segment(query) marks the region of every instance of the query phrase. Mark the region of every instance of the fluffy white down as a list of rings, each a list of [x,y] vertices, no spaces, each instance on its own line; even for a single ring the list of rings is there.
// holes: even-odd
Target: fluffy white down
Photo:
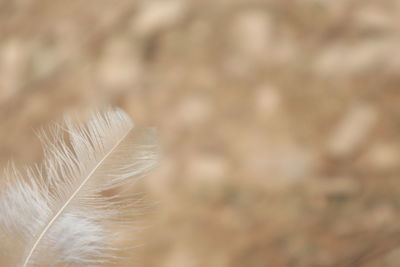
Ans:
[[[158,147],[153,130],[135,128],[129,117],[121,110],[111,109],[103,113],[96,113],[87,123],[75,124],[67,120],[64,126],[54,126],[51,130],[51,134],[41,136],[45,151],[44,162],[40,165],[19,171],[12,165],[3,176],[9,182],[0,193],[0,248],[10,259],[7,266],[33,266],[37,265],[54,266],[94,266],[112,260],[113,249],[110,245],[117,233],[110,232],[110,225],[118,225],[129,226],[134,214],[134,200],[117,188],[125,187],[149,171],[158,162]],[[107,197],[103,192],[111,189],[120,193]]]

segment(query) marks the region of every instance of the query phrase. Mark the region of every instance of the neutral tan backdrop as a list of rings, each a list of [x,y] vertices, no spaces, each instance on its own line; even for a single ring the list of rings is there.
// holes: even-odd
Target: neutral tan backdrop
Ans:
[[[0,5],[0,161],[2,165],[12,158],[22,165],[39,161],[42,155],[35,131],[71,112],[86,115],[95,108],[113,105],[125,109],[138,124],[157,126],[164,155],[161,165],[137,186],[150,203],[141,221],[146,227],[139,231],[133,245],[138,245],[119,266],[189,267],[346,266],[400,266],[400,230],[399,223],[400,195],[399,141],[400,125],[400,2],[395,0],[315,0],[271,1],[253,0],[134,1],[122,0],[71,1],[51,0],[1,0]]]

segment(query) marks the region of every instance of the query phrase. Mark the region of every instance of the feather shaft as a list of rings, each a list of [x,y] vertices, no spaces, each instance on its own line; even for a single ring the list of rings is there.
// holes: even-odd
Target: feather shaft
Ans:
[[[44,236],[48,231],[53,224],[59,217],[64,211],[80,191],[82,188],[92,176],[95,172],[109,156],[121,143],[126,137],[129,133],[129,132],[123,136],[117,143],[99,162],[83,181],[66,202],[54,216],[41,233],[33,245],[31,249],[24,262],[23,267],[27,267],[28,264],[35,250],[41,241]]]
[[[48,134],[43,133],[40,137],[44,148],[44,159],[42,164],[18,170],[13,163],[3,174],[6,183],[4,188],[0,186],[0,253],[5,256],[1,266],[31,267],[36,266],[82,266],[93,267],[110,263],[115,257],[114,240],[131,229],[131,223],[137,213],[139,207],[127,188],[136,180],[152,169],[158,161],[158,148],[154,131],[148,128],[137,128],[122,110],[113,109],[100,113],[94,114],[87,123],[73,123],[69,120],[62,125],[55,125]]]

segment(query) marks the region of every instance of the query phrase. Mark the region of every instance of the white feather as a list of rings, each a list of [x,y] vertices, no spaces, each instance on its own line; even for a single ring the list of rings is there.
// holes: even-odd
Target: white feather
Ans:
[[[120,110],[110,110],[102,114],[98,113],[91,118],[88,123],[75,125],[67,119],[65,126],[54,126],[50,135],[42,134],[41,138],[45,148],[44,162],[38,166],[20,171],[11,164],[4,173],[4,177],[8,182],[6,188],[0,192],[0,250],[6,253],[8,266],[95,266],[109,261],[112,257],[113,248],[109,245],[116,234],[110,230],[118,224],[128,225],[134,214],[132,201],[120,194],[109,196],[103,192],[116,192],[118,188],[135,180],[151,169],[157,161],[158,149],[153,131],[145,129],[136,129],[127,115]]]

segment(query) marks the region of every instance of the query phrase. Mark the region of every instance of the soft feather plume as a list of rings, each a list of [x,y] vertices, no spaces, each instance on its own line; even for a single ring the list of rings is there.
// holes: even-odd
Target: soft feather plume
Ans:
[[[111,230],[117,225],[128,226],[134,214],[133,210],[135,206],[132,198],[127,197],[121,189],[144,174],[157,163],[158,152],[153,131],[145,129],[136,129],[128,116],[122,110],[110,110],[104,113],[96,113],[87,124],[74,124],[67,119],[65,126],[54,126],[49,135],[42,134],[41,138],[45,148],[44,161],[41,165],[18,171],[12,164],[6,169],[3,178],[8,183],[0,193],[0,248],[7,259],[6,266],[96,266],[111,262],[114,249],[110,244],[117,234]]]

